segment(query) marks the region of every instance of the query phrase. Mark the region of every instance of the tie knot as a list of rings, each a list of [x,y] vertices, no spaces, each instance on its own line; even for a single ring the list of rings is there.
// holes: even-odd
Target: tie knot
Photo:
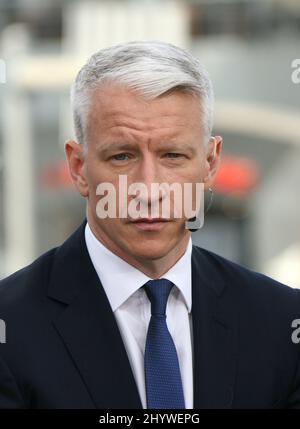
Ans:
[[[148,281],[144,286],[144,288],[151,303],[151,315],[166,315],[166,308],[169,295],[171,290],[174,285],[172,282],[166,279],[162,278],[163,279],[152,280]]]

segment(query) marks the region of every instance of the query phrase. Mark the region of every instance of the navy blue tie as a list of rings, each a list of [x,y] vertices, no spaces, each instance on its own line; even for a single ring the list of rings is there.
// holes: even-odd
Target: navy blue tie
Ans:
[[[151,317],[148,329],[146,341],[144,366],[145,364],[145,376],[147,399],[147,408],[154,409],[185,409],[185,404],[180,369],[176,349],[166,323],[166,308],[169,295],[173,285],[171,281],[162,278],[162,279],[148,281],[144,286],[144,288],[151,303]]]

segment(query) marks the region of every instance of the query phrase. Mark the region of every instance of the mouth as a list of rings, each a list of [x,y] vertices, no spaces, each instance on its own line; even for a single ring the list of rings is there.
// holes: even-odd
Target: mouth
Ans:
[[[161,218],[141,218],[130,222],[133,225],[137,228],[144,231],[161,231],[170,221],[169,219]]]

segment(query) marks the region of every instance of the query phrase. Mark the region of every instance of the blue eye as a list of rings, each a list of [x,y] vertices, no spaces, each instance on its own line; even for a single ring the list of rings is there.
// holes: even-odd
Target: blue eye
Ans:
[[[119,153],[121,154],[117,154],[112,157],[114,160],[119,161],[123,161],[125,160],[124,157],[129,156],[125,153]]]
[[[177,153],[168,153],[165,155],[170,155],[172,156],[168,158],[172,159],[175,159],[184,155]]]

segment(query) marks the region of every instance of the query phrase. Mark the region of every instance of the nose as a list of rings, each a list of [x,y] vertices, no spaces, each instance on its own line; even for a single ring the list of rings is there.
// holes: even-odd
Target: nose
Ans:
[[[165,196],[165,192],[163,190],[159,192],[155,192],[155,187],[152,187],[154,183],[160,184],[163,182],[160,171],[158,163],[155,159],[151,154],[147,154],[143,159],[140,164],[137,172],[135,176],[135,182],[143,185],[144,190],[145,188],[145,193],[143,192],[139,193],[136,197],[140,203],[142,205],[149,210],[151,207],[159,205],[162,200]]]

